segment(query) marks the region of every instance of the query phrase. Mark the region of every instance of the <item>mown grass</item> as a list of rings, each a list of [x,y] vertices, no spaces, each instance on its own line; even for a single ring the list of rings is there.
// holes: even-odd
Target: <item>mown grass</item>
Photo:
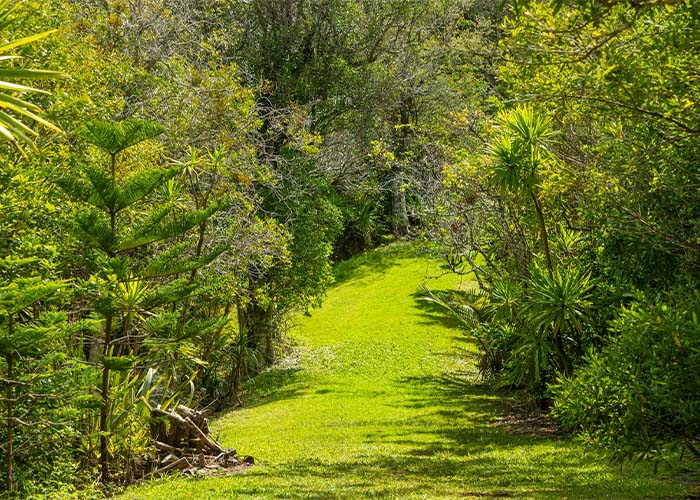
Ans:
[[[478,384],[473,369],[474,345],[440,316],[422,306],[412,295],[426,276],[440,274],[436,261],[416,256],[410,246],[391,246],[338,266],[336,283],[323,306],[309,317],[300,317],[292,335],[299,348],[279,366],[255,380],[244,408],[221,415],[212,426],[223,444],[256,457],[259,465],[240,475],[218,478],[194,479],[170,478],[129,489],[120,499],[314,499],[367,498],[396,499],[485,498],[560,499],[681,499],[698,490],[681,477],[679,466],[663,468],[655,475],[650,465],[613,467],[600,455],[565,437],[513,435],[493,422],[502,414],[507,395],[497,394]],[[445,277],[430,282],[432,289],[454,287],[454,278]]]

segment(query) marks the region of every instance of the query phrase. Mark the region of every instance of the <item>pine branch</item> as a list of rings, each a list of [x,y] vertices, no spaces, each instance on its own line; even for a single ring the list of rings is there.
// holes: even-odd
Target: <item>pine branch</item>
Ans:
[[[126,179],[121,187],[116,189],[116,195],[117,201],[114,207],[116,211],[120,211],[129,206],[142,200],[156,189],[181,172],[181,167],[173,167],[168,169],[148,170],[139,172]]]
[[[162,134],[166,130],[160,125],[149,121],[134,119],[130,119],[120,122],[92,121],[85,124],[80,133],[81,137],[90,143],[102,149],[111,155],[115,155],[120,152],[134,145]]]
[[[94,211],[83,213],[76,215],[75,223],[78,236],[86,243],[97,246],[107,252],[113,252],[116,245],[116,239],[110,228],[109,220],[101,213]]]
[[[59,281],[49,282],[45,282],[40,278],[26,278],[28,279],[17,280],[9,285],[0,288],[0,308],[7,314],[16,314],[34,304],[49,297],[58,290],[66,285],[66,282]]]
[[[171,276],[177,274],[187,273],[204,267],[213,261],[230,248],[223,245],[206,254],[198,257],[187,257],[180,260],[175,260],[175,258],[180,252],[174,253],[169,250],[158,256],[156,259],[145,266],[139,271],[139,275],[145,278],[150,278]],[[177,249],[187,246],[183,244],[176,247]]]
[[[176,219],[163,224],[159,227],[154,227],[149,225],[136,229],[131,237],[124,240],[117,246],[116,251],[121,252],[134,249],[148,244],[166,240],[182,235],[200,223],[204,221],[220,209],[220,204],[214,204],[205,209],[182,215]]]

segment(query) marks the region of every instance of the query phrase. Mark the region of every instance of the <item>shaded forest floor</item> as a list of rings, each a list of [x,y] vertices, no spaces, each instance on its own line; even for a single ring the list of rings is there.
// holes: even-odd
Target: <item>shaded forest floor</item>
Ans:
[[[698,493],[698,483],[679,464],[662,466],[655,476],[652,466],[612,466],[599,454],[553,431],[543,418],[524,419],[508,410],[517,405],[508,395],[498,394],[479,384],[474,369],[475,346],[448,321],[415,299],[416,288],[428,277],[441,274],[437,262],[415,255],[409,246],[391,246],[340,265],[337,271],[337,283],[330,291],[323,307],[299,319],[292,336],[297,347],[281,364],[258,378],[250,388],[245,407],[222,415],[213,423],[213,432],[224,446],[236,448],[240,454],[253,455],[260,464],[239,475],[198,479],[168,478],[130,489],[120,499],[302,499],[512,498],[535,499],[684,499]],[[450,288],[456,284],[454,276],[428,280],[431,289]]]

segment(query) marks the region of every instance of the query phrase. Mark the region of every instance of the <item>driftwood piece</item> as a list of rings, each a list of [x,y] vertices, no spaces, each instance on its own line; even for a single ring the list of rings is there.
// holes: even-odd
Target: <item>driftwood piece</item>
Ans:
[[[182,470],[188,468],[190,465],[186,457],[182,457],[162,467],[153,472],[153,476],[159,475],[172,470]]]
[[[158,407],[152,410],[152,420],[150,426],[151,435],[158,457],[150,474],[151,478],[175,470],[182,470],[187,474],[229,473],[240,470],[253,463],[252,457],[238,458],[234,449],[225,449],[217,442],[209,436],[209,423],[204,413],[187,407],[182,404],[173,409],[165,409]]]
[[[201,440],[201,444],[205,444],[209,449],[220,453],[224,451],[219,444],[207,437],[204,433],[199,427],[195,425],[189,417],[186,417],[185,420],[187,423],[191,425],[191,429],[198,434]]]

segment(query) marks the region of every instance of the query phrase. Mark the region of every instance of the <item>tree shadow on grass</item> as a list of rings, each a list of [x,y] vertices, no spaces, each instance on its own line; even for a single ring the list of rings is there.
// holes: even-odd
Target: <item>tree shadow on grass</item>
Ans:
[[[411,400],[416,402],[417,406],[430,406],[451,407],[455,406],[467,409],[472,408],[487,408],[489,412],[495,414],[505,407],[504,401],[512,398],[513,394],[507,391],[496,391],[486,384],[477,383],[473,377],[456,372],[446,372],[438,375],[422,375],[402,377],[398,379],[398,383],[405,387],[407,392],[411,395]]]
[[[564,498],[591,499],[614,499],[686,498],[688,495],[673,497],[657,487],[660,479],[652,477],[647,466],[631,467],[624,470],[607,465],[602,457],[594,453],[583,453],[580,447],[564,437],[513,435],[492,423],[515,398],[507,392],[496,392],[458,373],[446,373],[441,375],[410,376],[399,379],[407,396],[394,402],[395,406],[415,410],[408,419],[379,421],[370,419],[365,422],[347,422],[356,427],[369,426],[363,437],[367,446],[366,451],[334,461],[314,457],[315,450],[309,449],[306,457],[252,470],[236,479],[228,498],[311,499],[315,500],[357,498],[395,499],[404,498],[518,498],[551,500]],[[290,386],[287,374],[274,374],[283,391]]]
[[[406,243],[396,243],[358,255],[349,260],[338,263],[334,269],[335,286],[351,281],[361,280],[373,274],[381,273],[393,267],[401,265],[401,259],[416,258],[417,252],[413,245]]]
[[[444,453],[438,456],[427,456],[412,454],[361,457],[341,462],[329,462],[313,458],[302,459],[275,466],[261,473],[265,486],[243,485],[235,492],[241,495],[265,494],[264,498],[302,498],[306,499],[369,498],[391,499],[415,497],[430,498],[508,497],[538,499],[583,498],[587,499],[620,498],[652,498],[650,484],[657,480],[636,477],[633,470],[625,472],[601,470],[598,459],[571,452],[565,442],[560,442],[545,451],[528,449],[527,443],[513,443],[500,450],[509,454],[495,454],[487,445],[463,455]],[[519,459],[524,453],[528,454],[529,460]]]
[[[305,390],[297,375],[302,370],[298,367],[290,367],[274,366],[269,369],[259,374],[245,383],[241,397],[243,401],[242,407],[246,408],[252,408],[277,401],[292,399],[296,398],[304,394]],[[217,414],[217,418],[222,418],[227,416],[241,408],[241,407],[226,409]]]

